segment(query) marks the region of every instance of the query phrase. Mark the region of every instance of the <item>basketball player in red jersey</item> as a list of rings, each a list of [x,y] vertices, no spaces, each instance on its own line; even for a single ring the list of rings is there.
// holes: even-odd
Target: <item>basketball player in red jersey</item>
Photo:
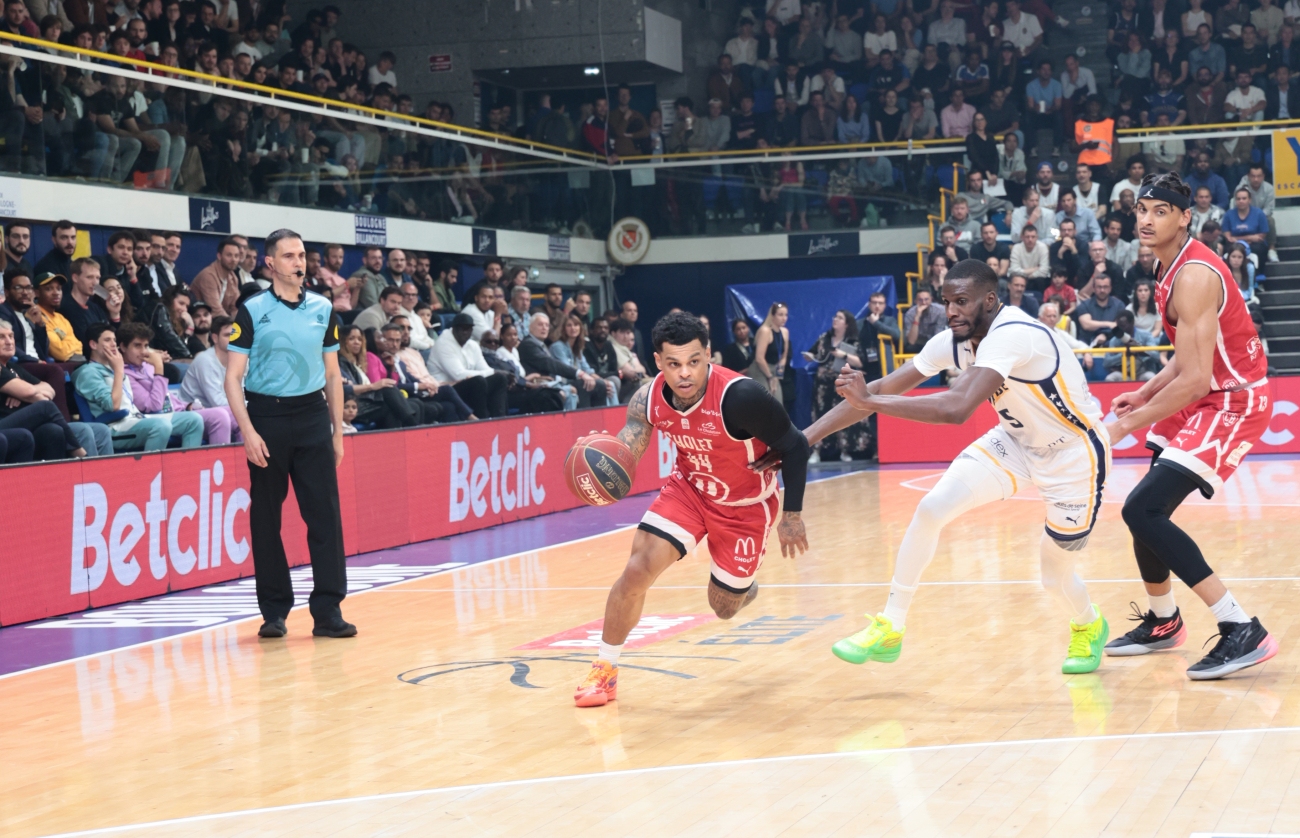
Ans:
[[[1149,472],[1127,498],[1122,514],[1132,533],[1137,562],[1148,594],[1149,609],[1136,628],[1106,646],[1109,655],[1138,655],[1182,645],[1187,632],[1173,598],[1169,572],[1175,573],[1210,607],[1218,623],[1219,641],[1208,655],[1186,670],[1193,680],[1216,679],[1267,660],[1277,654],[1278,642],[1242,608],[1208,565],[1194,541],[1171,521],[1171,515],[1194,489],[1209,498],[1234,471],[1268,426],[1271,410],[1267,365],[1260,341],[1240,293],[1224,261],[1189,233],[1191,189],[1176,174],[1148,175],[1140,186],[1136,211],[1140,242],[1153,249],[1158,260],[1156,300],[1165,331],[1177,352],[1166,368],[1136,391],[1117,397],[1112,405],[1118,419],[1106,427],[1116,443],[1134,431],[1151,426],[1146,445],[1155,452]]]
[[[808,549],[801,513],[809,448],[805,438],[766,388],[741,374],[709,363],[708,334],[700,319],[680,311],[661,318],[651,333],[660,374],[636,392],[629,404],[625,427],[617,434],[638,460],[648,447],[657,428],[670,436],[678,451],[674,472],[643,518],[634,537],[630,560],[608,595],[598,658],[574,695],[578,707],[600,706],[616,699],[619,655],[627,636],[640,620],[648,589],[662,572],[693,550],[707,534],[711,564],[707,600],[717,616],[728,620],[757,596],[756,573],[761,563],[770,531],[775,524],[783,554],[792,557]],[[780,457],[785,487],[785,509],[781,514],[775,472],[751,470],[751,465],[771,449]]]

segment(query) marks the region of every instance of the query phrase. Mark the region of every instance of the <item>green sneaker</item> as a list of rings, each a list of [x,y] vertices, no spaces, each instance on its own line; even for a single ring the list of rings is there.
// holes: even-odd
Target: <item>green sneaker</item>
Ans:
[[[862,664],[868,661],[893,662],[897,660],[901,651],[901,642],[905,629],[895,630],[891,621],[882,614],[875,617],[867,616],[871,623],[865,629],[834,644],[832,648],[833,654],[844,661],[855,664]]]
[[[1071,621],[1070,625],[1072,634],[1062,672],[1066,674],[1080,674],[1093,672],[1099,667],[1103,649],[1109,637],[1109,625],[1098,609],[1098,618],[1089,624],[1081,626]]]

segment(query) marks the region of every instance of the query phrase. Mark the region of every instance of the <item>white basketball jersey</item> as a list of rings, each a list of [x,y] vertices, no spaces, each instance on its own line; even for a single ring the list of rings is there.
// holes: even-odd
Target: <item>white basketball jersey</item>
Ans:
[[[948,368],[988,367],[1004,376],[1004,384],[990,399],[1003,429],[1019,443],[1028,448],[1049,449],[1089,439],[1103,415],[1096,399],[1090,394],[1082,368],[1058,332],[1038,322],[1017,307],[1004,305],[976,350],[969,341],[955,342],[951,330],[945,330],[931,339],[912,361],[919,372],[931,377]]]

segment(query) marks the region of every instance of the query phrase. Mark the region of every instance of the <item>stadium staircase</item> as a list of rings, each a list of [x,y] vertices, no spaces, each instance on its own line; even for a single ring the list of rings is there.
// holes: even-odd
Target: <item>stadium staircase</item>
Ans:
[[[1270,368],[1278,374],[1300,374],[1300,236],[1279,236],[1276,248],[1281,261],[1262,266],[1267,278],[1257,292],[1265,322],[1265,333],[1268,343]]]

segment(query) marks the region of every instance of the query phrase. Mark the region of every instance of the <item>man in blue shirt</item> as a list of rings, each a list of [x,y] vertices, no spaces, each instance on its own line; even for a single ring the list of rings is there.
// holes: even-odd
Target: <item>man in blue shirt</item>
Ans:
[[[1037,143],[1037,131],[1048,130],[1052,131],[1053,155],[1059,155],[1059,148],[1063,141],[1063,127],[1061,112],[1064,95],[1063,87],[1053,76],[1052,61],[1044,59],[1039,65],[1037,77],[1028,83],[1025,89],[1027,110],[1026,114],[1027,126],[1027,144]],[[1028,151],[1028,157],[1037,154],[1045,157],[1046,153],[1042,148]]]
[[[1194,77],[1202,65],[1211,71],[1212,77],[1211,83],[1216,84],[1223,81],[1227,66],[1226,52],[1222,46],[1212,41],[1212,29],[1206,24],[1201,24],[1197,31],[1197,46],[1188,53],[1189,74]]]
[[[1230,243],[1243,242],[1254,252],[1260,252],[1265,249],[1269,230],[1268,220],[1263,211],[1253,205],[1250,192],[1243,187],[1237,189],[1234,194],[1235,208],[1227,213],[1222,220],[1223,235]]]
[[[300,235],[282,228],[265,240],[265,261],[273,286],[248,298],[238,310],[232,330],[224,388],[243,437],[251,476],[250,531],[258,601],[264,620],[258,636],[269,638],[285,636],[285,621],[295,601],[281,534],[281,513],[291,477],[305,526],[315,586],[308,600],[316,636],[347,637],[356,635],[356,627],[342,619],[340,604],[346,594],[346,572],[336,469],[343,457],[342,420],[343,392],[338,360],[339,322],[329,299],[303,288],[307,254]]]
[[[1192,188],[1193,196],[1202,187],[1206,187],[1211,192],[1211,202],[1224,210],[1228,210],[1229,193],[1226,181],[1219,175],[1211,170],[1211,156],[1209,152],[1202,150],[1196,154],[1192,170],[1184,179],[1185,183]]]
[[[1090,208],[1077,206],[1077,197],[1073,191],[1064,191],[1060,193],[1058,204],[1059,208],[1055,215],[1056,225],[1059,229],[1061,222],[1068,219],[1075,223],[1077,239],[1081,244],[1101,239],[1102,235],[1096,216]]]

